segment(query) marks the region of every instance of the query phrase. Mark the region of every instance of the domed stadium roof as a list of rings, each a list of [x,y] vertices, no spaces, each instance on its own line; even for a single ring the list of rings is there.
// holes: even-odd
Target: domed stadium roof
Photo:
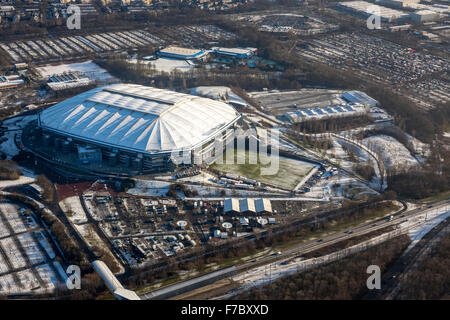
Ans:
[[[91,142],[137,152],[150,153],[157,153],[191,149],[206,142],[238,120],[240,116],[238,112],[228,104],[214,100],[167,90],[131,84],[116,84],[109,86],[93,89],[59,103],[45,110],[40,114],[39,121],[41,127],[58,133]]]

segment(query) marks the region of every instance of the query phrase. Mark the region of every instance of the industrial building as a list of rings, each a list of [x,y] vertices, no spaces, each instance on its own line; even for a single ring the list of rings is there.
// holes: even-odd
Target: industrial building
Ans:
[[[381,21],[388,22],[392,22],[407,19],[411,16],[408,13],[401,11],[388,8],[371,3],[364,1],[349,1],[345,2],[341,2],[337,6],[344,10],[352,13],[357,14],[365,18],[369,17],[375,14],[375,11],[379,12],[380,17]]]
[[[78,87],[87,86],[94,82],[86,76],[83,72],[67,72],[60,74],[56,74],[50,77],[48,81],[47,86],[52,90],[57,91],[61,90],[74,88]]]
[[[211,50],[217,55],[230,57],[238,59],[245,59],[253,57],[257,52],[257,48],[249,48],[251,47],[243,48],[231,48],[215,47]]]
[[[253,214],[257,213],[261,214],[268,214],[272,213],[272,208],[271,203],[269,199],[251,199],[247,198],[243,199],[229,198],[230,199],[225,199],[224,204],[224,213],[226,214],[230,213],[231,214],[243,213],[244,214]]]
[[[285,116],[290,122],[295,123],[302,122],[306,120],[318,120],[327,118],[338,117],[343,117],[350,116],[361,115],[367,112],[366,108],[362,105],[358,103],[352,103],[348,104],[342,104],[333,106],[323,107],[310,108],[293,111],[286,112]]]
[[[379,0],[375,2],[379,3],[377,4],[385,5],[389,7],[401,8],[406,7],[411,4],[416,4],[420,2],[420,0]]]
[[[215,140],[226,140],[233,130],[227,130],[234,126],[241,116],[232,106],[219,101],[161,89],[131,84],[117,84],[93,89],[59,103],[39,113],[37,126],[27,135],[29,148],[49,159],[57,157],[59,161],[97,171],[112,173],[119,169],[121,173],[133,172],[138,173],[146,173],[171,170],[176,166],[182,164],[188,165],[207,162],[215,157]]]
[[[156,52],[157,55],[163,57],[175,59],[186,60],[201,60],[199,61],[206,59],[208,55],[208,52],[203,50],[198,49],[194,49],[184,48],[174,46],[170,46],[170,47],[165,48]]]
[[[418,23],[428,22],[432,21],[436,21],[440,19],[440,14],[434,11],[428,10],[421,10],[411,13],[411,20]]]
[[[17,87],[25,83],[24,82],[18,75],[12,75],[10,76],[0,76],[0,90],[5,89],[9,89]]]
[[[352,103],[359,103],[365,106],[371,107],[375,107],[380,106],[380,103],[376,100],[372,98],[365,93],[360,91],[352,90],[354,91],[349,91],[344,93],[341,97],[346,101]]]

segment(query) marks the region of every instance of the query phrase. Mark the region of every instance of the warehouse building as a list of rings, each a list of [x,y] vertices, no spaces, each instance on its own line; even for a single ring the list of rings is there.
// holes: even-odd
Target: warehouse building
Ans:
[[[434,21],[436,21],[440,19],[440,14],[436,12],[429,10],[420,10],[413,13],[411,13],[411,17],[412,21],[419,23]]]
[[[213,160],[215,156],[221,154],[223,150],[215,150],[215,140],[225,140],[232,134],[232,130],[227,130],[234,126],[241,116],[231,105],[218,101],[156,88],[130,84],[117,84],[91,90],[61,102],[43,111],[39,114],[36,128],[32,128],[33,132],[28,134],[28,147],[41,155],[88,169],[111,173],[120,170],[121,175],[130,172],[147,173],[172,170],[174,166],[199,164]]]
[[[90,79],[82,72],[64,72],[66,73],[56,74],[51,76],[47,82],[47,86],[52,90],[57,91],[85,86],[95,83]]]
[[[254,213],[263,214],[268,214],[272,213],[272,208],[271,203],[269,199],[254,199],[246,198],[242,199],[231,198],[225,199],[224,204],[224,214],[236,214],[240,213],[245,214],[256,214]]]
[[[376,100],[372,98],[365,93],[360,91],[352,90],[354,91],[349,91],[344,93],[341,97],[346,101],[350,103],[358,103],[365,106],[371,107],[375,107],[380,106],[380,103]]]
[[[164,49],[157,51],[156,54],[161,57],[176,59],[183,60],[188,60],[201,61],[206,59],[208,55],[208,52],[203,50],[198,49],[194,49],[184,48],[173,46],[171,46]]]
[[[253,57],[257,52],[257,48],[249,48],[251,47],[243,48],[231,48],[215,47],[211,50],[217,55],[230,57],[238,59],[245,59]]]
[[[338,3],[338,7],[342,9],[351,13],[356,14],[365,18],[372,16],[375,12],[379,12],[380,17],[381,21],[386,22],[391,22],[403,20],[407,19],[411,16],[407,13],[399,10],[392,9],[374,4],[369,2],[363,1],[349,1],[345,2]]]
[[[12,75],[10,76],[0,76],[0,90],[7,89],[15,88],[19,86],[24,84],[24,81],[17,75]]]

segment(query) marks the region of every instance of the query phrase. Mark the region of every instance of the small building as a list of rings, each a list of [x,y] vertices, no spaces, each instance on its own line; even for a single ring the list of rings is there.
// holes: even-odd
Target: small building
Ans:
[[[28,64],[26,63],[18,63],[14,64],[14,69],[17,70],[23,70],[28,68]]]
[[[249,222],[249,220],[247,218],[243,217],[244,218],[240,218],[240,224],[243,226],[248,226]]]

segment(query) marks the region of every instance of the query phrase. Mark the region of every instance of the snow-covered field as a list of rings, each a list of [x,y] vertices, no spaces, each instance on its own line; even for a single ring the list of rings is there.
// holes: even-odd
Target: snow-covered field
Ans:
[[[222,197],[226,196],[239,197],[255,197],[262,196],[270,194],[270,193],[266,192],[225,188],[221,187],[209,186],[193,185],[189,185],[188,188],[192,190],[196,190],[198,193],[198,198],[209,197]],[[166,196],[169,189],[171,183],[162,181],[148,180],[137,180],[135,188],[129,189],[127,192],[134,195],[162,197]],[[275,191],[271,189],[272,194]]]
[[[96,64],[90,60],[84,62],[67,64],[53,65],[49,65],[42,67],[38,67],[37,69],[43,78],[48,78],[53,75],[60,74],[65,72],[76,71],[83,72],[92,80],[107,81],[114,80],[114,77],[111,75],[104,69],[100,67]]]
[[[235,102],[246,105],[246,101],[241,98],[232,91],[229,87],[223,86],[201,86],[199,87],[191,88],[190,91],[191,94],[205,97],[210,98],[216,100],[223,100],[229,102]]]
[[[87,222],[87,219],[86,214],[80,202],[80,200],[78,196],[74,196],[66,198],[59,203],[61,208],[68,216],[72,223],[82,223]],[[68,214],[68,212],[72,212],[72,215]]]
[[[174,71],[178,71],[185,72],[192,70],[195,66],[184,60],[173,59],[165,58],[158,58],[158,59],[151,61],[140,61],[138,62],[143,64],[150,65],[157,71],[161,72],[165,72],[169,73]],[[133,63],[137,63],[138,61],[135,59],[131,59],[133,60],[128,60],[128,62]]]
[[[42,263],[45,260],[41,251],[30,233],[25,233],[17,236],[18,239],[25,251],[28,257],[33,265]]]
[[[401,225],[402,227],[406,227],[409,225],[418,221],[423,221],[419,226],[414,227],[409,230],[409,235],[412,241],[408,248],[404,251],[406,252],[416,245],[427,233],[437,225],[450,216],[450,205],[445,207],[429,210],[425,213],[416,217],[410,221],[406,222]]]
[[[11,226],[14,232],[18,233],[26,231],[26,228],[23,222],[18,213],[18,206],[10,203],[0,203],[0,210]]]
[[[53,249],[45,236],[44,237],[43,231],[36,231],[35,234],[40,244],[44,249],[47,253],[48,256],[52,259],[54,259],[56,255]]]
[[[165,196],[169,190],[170,184],[171,183],[161,181],[145,180],[137,180],[136,183],[135,188],[129,189],[127,193],[137,195],[156,196]]]
[[[409,167],[418,165],[418,161],[411,155],[408,149],[402,144],[395,139],[389,136],[383,135],[379,135],[375,136],[371,136],[367,138],[363,139],[363,144],[367,146],[376,151],[381,153],[383,160],[387,168],[400,166]]]
[[[60,283],[57,276],[48,264],[46,264],[36,267],[36,269],[42,279],[46,284],[48,292],[49,291],[51,291],[55,289]]]
[[[12,266],[16,269],[25,267],[26,263],[25,259],[22,255],[14,242],[12,238],[6,238],[1,240],[0,241],[0,245],[2,246],[5,253],[8,257],[11,262]]]

